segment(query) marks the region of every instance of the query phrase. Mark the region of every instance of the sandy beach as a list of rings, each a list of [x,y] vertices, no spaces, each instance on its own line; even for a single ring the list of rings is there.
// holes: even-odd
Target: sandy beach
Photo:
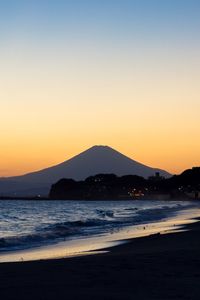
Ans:
[[[200,287],[199,283],[200,277],[200,241],[199,237],[200,233],[200,221],[186,226],[187,231],[162,235],[155,235],[147,237],[132,239],[127,243],[111,248],[109,252],[95,255],[86,256],[63,259],[15,263],[4,263],[0,264],[0,293],[1,299],[155,299],[200,299]]]

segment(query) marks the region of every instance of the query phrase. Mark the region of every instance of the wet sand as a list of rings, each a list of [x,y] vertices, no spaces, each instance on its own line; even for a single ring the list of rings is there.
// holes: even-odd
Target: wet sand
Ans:
[[[162,235],[157,235],[130,240],[129,243],[110,248],[110,252],[96,255],[84,256],[64,259],[14,263],[4,263],[0,264],[0,298],[3,299],[155,299],[200,299],[200,222],[187,225],[189,231]]]

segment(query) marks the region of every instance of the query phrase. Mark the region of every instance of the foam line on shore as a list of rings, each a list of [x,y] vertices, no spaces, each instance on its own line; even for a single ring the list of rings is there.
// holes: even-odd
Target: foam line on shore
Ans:
[[[157,222],[133,226],[127,228],[118,232],[114,232],[108,235],[101,235],[85,239],[71,240],[72,241],[61,242],[55,245],[51,245],[42,247],[34,248],[27,250],[8,252],[1,254],[0,259],[0,263],[5,262],[19,262],[39,260],[43,260],[54,259],[78,256],[82,255],[95,254],[102,250],[109,249],[113,247],[117,246],[134,238],[143,237],[160,233],[161,234],[171,233],[184,230],[186,224],[194,223],[198,221],[199,211],[197,210],[189,210],[182,215],[181,214],[164,220],[160,222]]]

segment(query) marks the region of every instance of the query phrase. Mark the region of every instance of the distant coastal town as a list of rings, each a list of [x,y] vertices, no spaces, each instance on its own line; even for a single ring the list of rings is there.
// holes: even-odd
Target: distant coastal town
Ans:
[[[76,181],[72,179],[62,179],[52,185],[49,195],[49,199],[86,200],[119,200],[144,199],[167,200],[174,199],[187,200],[200,199],[200,167],[194,167],[194,168],[186,170],[179,175],[175,175],[168,178],[161,176],[159,172],[147,179],[136,175],[128,175],[119,177],[114,174],[99,174],[89,177],[83,181]]]

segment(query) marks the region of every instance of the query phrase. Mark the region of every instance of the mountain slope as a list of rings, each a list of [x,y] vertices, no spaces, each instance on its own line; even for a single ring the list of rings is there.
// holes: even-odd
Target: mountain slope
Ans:
[[[94,146],[72,158],[60,164],[46,169],[20,176],[5,179],[8,185],[8,180],[20,184],[20,189],[22,192],[21,186],[24,182],[24,188],[29,189],[29,188],[39,190],[43,187],[48,186],[62,178],[72,178],[76,180],[83,180],[89,176],[94,175],[100,173],[113,173],[120,176],[130,174],[142,176],[146,178],[154,174],[159,171],[162,176],[168,177],[171,175],[163,170],[152,168],[144,165],[131,159],[117,151],[107,146]],[[1,193],[1,189],[2,181],[0,181],[0,195]]]

